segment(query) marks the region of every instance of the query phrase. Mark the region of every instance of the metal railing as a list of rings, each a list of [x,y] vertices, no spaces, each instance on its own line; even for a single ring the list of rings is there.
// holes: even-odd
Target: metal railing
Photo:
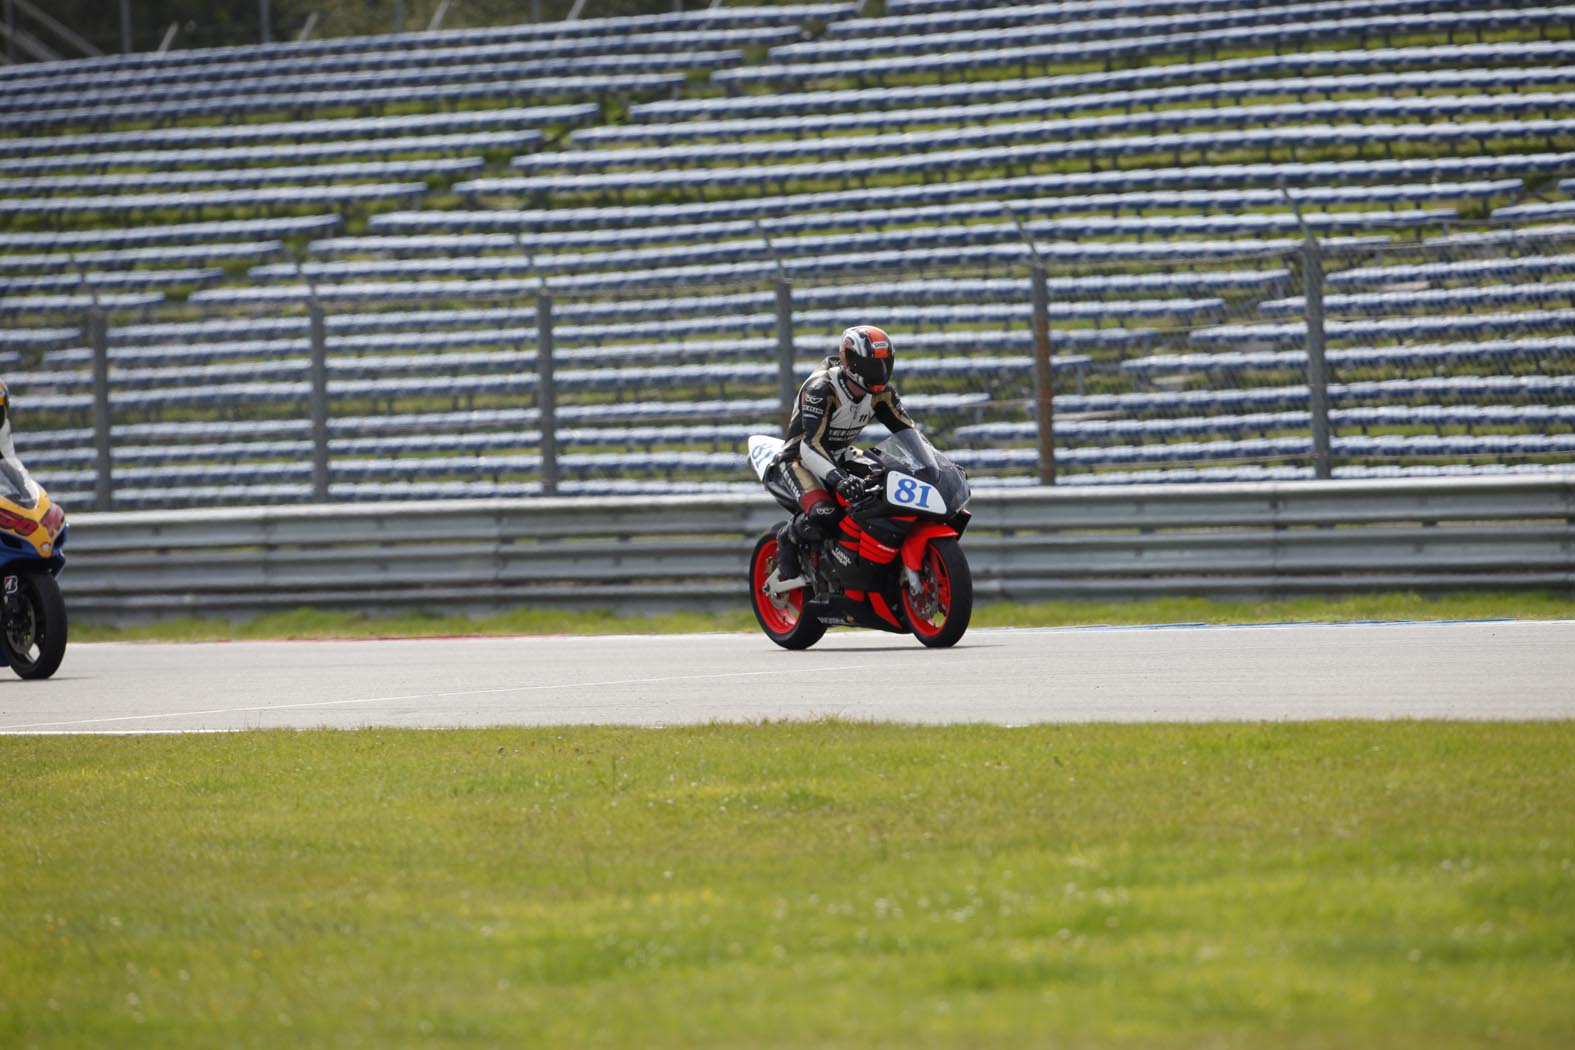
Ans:
[[[259,302],[217,295],[188,305],[246,347],[249,324],[267,336],[254,351],[219,360],[205,412],[236,425],[179,456],[206,470],[202,487],[231,486],[234,498],[184,492],[181,471],[157,472],[147,427],[191,412],[187,369],[137,365],[135,330],[99,305],[86,320],[90,350],[7,378],[32,422],[20,435],[25,460],[66,504],[101,511],[187,504],[362,500],[391,494],[367,491],[352,444],[421,426],[432,440],[410,448],[414,471],[430,463],[476,495],[585,495],[610,468],[580,453],[625,440],[594,441],[596,427],[649,422],[640,406],[680,409],[726,399],[735,416],[706,423],[781,422],[815,354],[830,351],[842,322],[889,318],[904,339],[905,396],[940,396],[919,418],[971,468],[1021,485],[1349,476],[1466,464],[1508,471],[1568,462],[1575,360],[1566,331],[1571,310],[1546,308],[1567,296],[1575,241],[1567,226],[1527,228],[1487,223],[1457,234],[1347,240],[1304,235],[1251,250],[1171,258],[1172,241],[1125,245],[1119,260],[1074,245],[988,244],[989,253],[917,263],[898,251],[890,268],[816,269],[823,259],[750,258],[709,278],[680,266],[670,271],[539,273],[528,257],[484,256],[514,266],[502,280],[320,283],[297,261],[298,283],[268,286]],[[748,472],[726,477],[712,464],[648,457],[618,477],[747,484]],[[481,382],[471,355],[438,352],[471,345],[493,348],[517,380],[505,389]],[[278,493],[251,494],[229,465],[281,468]],[[459,427],[500,455],[466,465],[447,455]],[[256,452],[260,423],[288,422],[294,449]],[[401,317],[421,330],[390,331],[389,361],[357,362]],[[413,388],[400,377],[447,376],[457,381]],[[921,286],[957,286],[927,304]],[[662,436],[667,451],[705,440]],[[240,371],[254,357],[268,384]],[[1413,304],[1404,288],[1434,282]],[[67,440],[95,448],[90,463]],[[387,375],[357,382],[374,365]]]
[[[604,274],[540,275],[507,281],[496,297],[473,290],[462,296],[465,302],[500,302],[533,322],[536,425],[540,436],[542,495],[558,496],[558,404],[554,371],[565,363],[555,359],[555,304],[575,305],[609,300],[620,292],[648,295],[714,294],[743,289],[774,298],[774,339],[780,420],[785,426],[799,384],[805,376],[799,338],[805,328],[795,301],[795,289],[833,286],[849,278],[803,266],[795,274],[774,261],[764,264],[753,279],[692,277],[681,283],[608,282]],[[1051,320],[1057,307],[1049,282],[1053,264],[1019,223],[1023,244],[1004,246],[999,259],[961,267],[931,265],[919,273],[996,273],[1021,282],[1021,301],[1030,307],[1026,327],[1033,335],[1031,358],[1033,380],[1021,402],[1036,423],[1038,456],[1034,473],[1041,484],[1056,484],[1053,355],[1076,350],[1060,344]],[[311,423],[312,499],[331,500],[330,417],[334,408],[329,365],[336,336],[329,329],[334,313],[359,306],[359,300],[340,300],[336,286],[302,276],[303,296],[270,319],[301,318],[307,338],[303,408]],[[1306,316],[1310,354],[1307,375],[1325,377],[1325,382],[1309,382],[1312,434],[1322,436],[1322,455],[1313,457],[1321,478],[1329,477],[1327,369],[1322,367],[1322,246],[1310,233],[1303,248],[1222,256],[1227,266],[1282,265],[1296,268],[1309,276]],[[102,307],[93,307],[85,317],[93,370],[95,471],[94,510],[116,510],[114,471],[117,420],[109,412],[110,359],[115,330]],[[412,285],[407,302],[437,302]],[[1148,264],[1183,266],[1194,260],[1172,260],[1159,255]],[[1063,263],[1055,267],[1058,273],[1082,272]],[[881,276],[878,266],[857,277]],[[996,399],[996,408],[1010,407],[1008,399]],[[911,264],[903,263],[898,272],[914,272]]]
[[[479,615],[525,606],[571,609],[606,608],[625,613],[746,608],[745,571],[754,540],[785,515],[762,496],[497,500],[80,514],[72,520],[64,588],[73,618],[119,624],[178,616],[243,617],[294,607]],[[1575,477],[1575,476],[1134,486],[1114,489],[1036,488],[981,491],[973,499],[974,521],[964,540],[980,600],[1029,601],[1082,597],[1113,599],[1194,595],[1255,599],[1379,590],[1546,590],[1575,595]]]

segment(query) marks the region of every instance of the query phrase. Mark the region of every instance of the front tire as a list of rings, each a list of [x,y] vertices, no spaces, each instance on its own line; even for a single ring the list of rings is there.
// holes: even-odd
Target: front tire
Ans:
[[[21,679],[46,679],[55,673],[63,659],[68,635],[66,608],[59,586],[54,577],[44,571],[16,574],[17,588],[15,595],[5,595],[3,623],[0,627],[0,654]]]
[[[963,636],[970,622],[973,603],[971,570],[957,539],[948,537],[935,539],[926,544],[918,572],[920,587],[918,592],[911,591],[905,579],[900,586],[903,611],[915,636],[925,647],[940,648],[952,646]]]
[[[777,567],[777,535],[781,522],[759,538],[755,546],[751,559],[749,575],[751,606],[762,631],[777,645],[790,650],[800,650],[812,646],[825,634],[826,626],[815,619],[805,616],[803,606],[806,589],[802,587],[774,597],[765,590],[765,583]]]

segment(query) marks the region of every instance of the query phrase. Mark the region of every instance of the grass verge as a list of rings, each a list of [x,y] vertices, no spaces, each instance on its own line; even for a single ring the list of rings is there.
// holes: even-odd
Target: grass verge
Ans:
[[[1537,619],[1575,619],[1575,596],[1486,592],[1426,597],[1409,593],[1255,602],[1229,602],[1198,598],[1160,599],[1122,603],[1078,601],[1032,604],[988,603],[977,607],[971,624],[982,627],[1046,627],[1106,624],[1339,622],[1370,620]],[[121,628],[91,623],[72,623],[74,642],[135,640],[178,641],[336,637],[410,637],[461,634],[630,634],[757,630],[755,620],[741,601],[739,610],[726,613],[682,613],[649,617],[617,615],[608,611],[572,611],[524,608],[502,616],[476,619],[415,614],[383,619],[358,613],[300,609],[241,622],[194,618]]]
[[[1568,804],[1575,724],[1359,723],[1181,726],[906,727],[832,722],[644,730],[610,728],[248,733],[215,737],[1,738],[0,1046],[332,1046],[1215,1047],[1566,1047],[1575,1025],[1575,809]]]

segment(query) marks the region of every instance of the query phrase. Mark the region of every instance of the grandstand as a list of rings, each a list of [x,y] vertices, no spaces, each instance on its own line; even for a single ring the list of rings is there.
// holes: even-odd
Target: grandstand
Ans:
[[[0,66],[0,361],[14,401],[20,455],[67,507],[150,508],[301,500],[753,491],[742,439],[781,427],[783,399],[849,323],[876,321],[894,334],[905,401],[982,486],[1038,482],[1040,378],[1049,378],[1058,484],[1568,470],[1575,456],[1575,7],[1445,1],[1120,0],[1002,4],[892,0],[758,6]],[[1034,280],[1041,279],[1052,369],[1037,370]]]

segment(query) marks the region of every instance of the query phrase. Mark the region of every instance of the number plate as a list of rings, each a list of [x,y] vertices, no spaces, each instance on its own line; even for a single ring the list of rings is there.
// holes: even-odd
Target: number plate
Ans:
[[[945,515],[947,511],[944,501],[932,485],[922,482],[906,474],[892,472],[887,474],[885,494],[888,502],[896,507],[915,510],[938,515]]]

